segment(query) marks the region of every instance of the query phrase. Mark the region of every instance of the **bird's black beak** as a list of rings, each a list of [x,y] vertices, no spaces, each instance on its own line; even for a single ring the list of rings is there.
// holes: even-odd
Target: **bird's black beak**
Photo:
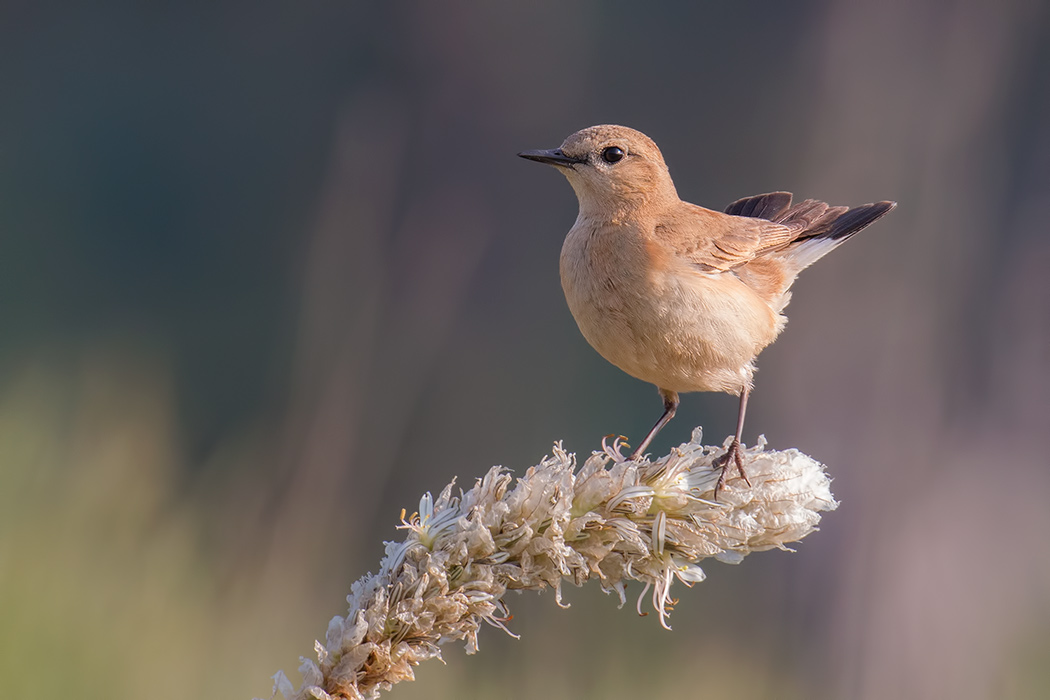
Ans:
[[[552,149],[548,150],[535,150],[525,151],[518,153],[520,157],[542,163],[564,167],[571,167],[576,164],[586,162],[586,159],[573,158],[566,155],[559,149]]]

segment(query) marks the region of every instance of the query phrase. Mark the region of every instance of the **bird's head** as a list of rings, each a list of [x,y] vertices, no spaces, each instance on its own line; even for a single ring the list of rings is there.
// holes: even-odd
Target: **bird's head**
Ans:
[[[581,130],[569,136],[558,149],[527,151],[517,154],[524,158],[556,166],[567,178],[577,194],[582,211],[595,210],[610,213],[645,205],[654,205],[664,201],[677,201],[677,194],[659,148],[648,136],[636,130],[617,125],[598,125]]]

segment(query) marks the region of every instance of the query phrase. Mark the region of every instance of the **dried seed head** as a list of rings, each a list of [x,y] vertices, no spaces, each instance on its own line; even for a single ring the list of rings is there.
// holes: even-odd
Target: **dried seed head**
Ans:
[[[435,499],[428,492],[420,501],[418,513],[402,521],[405,541],[388,544],[378,574],[369,574],[352,585],[347,616],[332,618],[323,644],[315,643],[317,661],[302,659],[302,685],[295,691],[283,672],[274,677],[274,691],[296,699],[373,698],[399,681],[413,679],[413,666],[440,655],[440,644],[463,639],[468,653],[475,653],[482,621],[506,631],[510,615],[503,598],[507,590],[554,588],[559,605],[562,581],[580,585],[596,577],[605,592],[615,592],[623,606],[627,580],[645,583],[637,608],[651,589],[651,602],[663,627],[675,602],[669,594],[675,578],[689,586],[706,577],[697,562],[709,557],[737,564],[750,552],[786,547],[815,530],[822,512],[837,508],[823,465],[796,450],[766,451],[763,437],[744,457],[753,487],[731,478],[715,502],[713,492],[721,470],[712,464],[722,449],[703,445],[699,428],[689,441],[654,462],[625,460],[620,437],[591,455],[577,472],[574,457],[555,444],[552,454],[516,481],[501,467],[494,467],[467,492],[452,496],[454,481]]]

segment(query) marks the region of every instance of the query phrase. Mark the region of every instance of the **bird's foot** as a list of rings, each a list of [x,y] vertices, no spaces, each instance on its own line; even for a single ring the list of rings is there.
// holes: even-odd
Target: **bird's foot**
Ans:
[[[622,435],[618,436],[611,434],[602,438],[602,443],[603,452],[611,458],[616,463],[635,460],[637,457],[633,454],[629,457],[625,457],[622,453],[623,448],[630,448],[626,437]],[[611,445],[606,443],[609,439],[613,439]]]
[[[740,441],[734,438],[725,454],[718,458],[715,462],[715,466],[720,466],[722,470],[714,492],[714,496],[716,500],[719,493],[725,485],[727,474],[734,465],[745,482],[750,488],[752,485],[744,470],[743,461],[743,451]]]

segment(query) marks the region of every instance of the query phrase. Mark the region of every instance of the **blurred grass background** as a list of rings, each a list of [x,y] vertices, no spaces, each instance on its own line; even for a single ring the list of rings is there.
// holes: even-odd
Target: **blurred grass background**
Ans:
[[[113,1],[92,6],[13,0],[0,5],[0,619],[0,687],[7,698],[245,698],[268,695],[275,670],[293,672],[359,575],[376,567],[401,510],[457,475],[466,483],[494,463],[520,470],[538,460],[556,439],[585,454],[608,432],[640,436],[661,410],[655,391],[603,362],[579,335],[561,297],[556,258],[577,206],[563,177],[514,158],[519,149],[553,147],[576,128],[611,121],[644,130],[662,146],[683,198],[718,209],[740,196],[781,189],[846,205],[895,198],[898,211],[801,276],[785,335],[762,355],[745,441],[765,432],[775,448],[797,447],[829,464],[842,506],[796,554],[768,553],[737,567],[710,565],[706,583],[683,591],[669,633],[593,589],[567,590],[568,611],[545,595],[511,599],[519,641],[487,629],[476,657],[448,647],[448,665],[429,664],[390,697],[1044,698],[1050,693],[1050,472],[1045,444],[1050,415],[1050,8],[1037,0],[936,2],[534,3],[209,2],[161,6]],[[683,442],[698,423],[714,443],[733,429],[734,398],[691,394],[653,450]]]

